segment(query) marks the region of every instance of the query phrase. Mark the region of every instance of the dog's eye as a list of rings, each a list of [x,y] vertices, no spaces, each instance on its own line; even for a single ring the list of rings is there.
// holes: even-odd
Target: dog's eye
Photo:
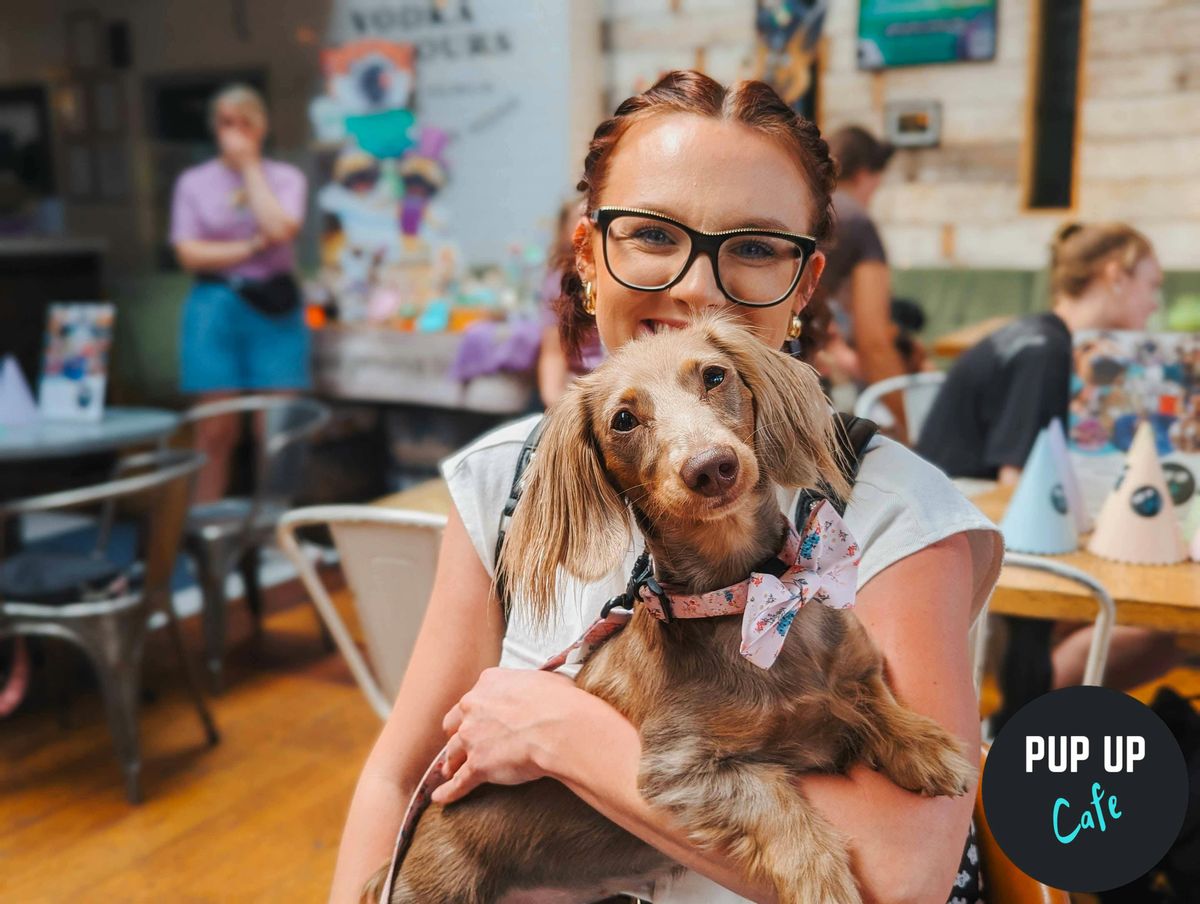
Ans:
[[[703,382],[706,390],[710,390],[721,384],[725,377],[725,371],[719,367],[709,367],[704,370],[702,376]]]
[[[638,426],[639,422],[635,416],[627,410],[623,409],[614,415],[611,424],[612,428],[618,432],[628,432]]]

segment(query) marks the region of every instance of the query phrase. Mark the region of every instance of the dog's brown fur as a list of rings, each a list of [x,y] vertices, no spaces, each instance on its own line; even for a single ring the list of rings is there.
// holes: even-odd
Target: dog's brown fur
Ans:
[[[772,486],[813,487],[821,480],[844,494],[826,402],[814,372],[724,322],[703,321],[693,327],[628,343],[598,371],[577,383],[551,413],[502,554],[500,571],[516,603],[547,617],[553,606],[558,567],[586,580],[600,579],[618,567],[629,544],[627,505],[647,540],[660,581],[687,593],[733,584],[779,547],[784,527]],[[669,810],[697,846],[730,856],[755,881],[771,883],[786,904],[853,904],[860,901],[843,841],[801,793],[794,779],[804,772],[840,773],[857,760],[876,767],[901,787],[926,795],[960,795],[970,786],[974,771],[952,736],[933,721],[902,708],[885,683],[881,656],[854,615],[815,604],[802,608],[772,669],[761,669],[739,656],[740,616],[659,623],[640,607],[625,630],[595,654],[578,674],[577,685],[609,702],[639,728],[643,749],[638,788],[649,804]],[[671,860],[604,818],[556,781],[545,779],[515,787],[484,786],[456,804],[432,808],[423,816],[391,897],[392,904],[486,904],[524,900],[586,903],[674,868]],[[690,457],[713,447],[733,449],[739,466],[733,485],[715,499],[689,489],[679,473]],[[640,426],[619,433],[612,420],[622,408],[636,416]],[[706,390],[703,376],[710,367],[724,371],[724,381]],[[559,890],[558,896],[537,897],[536,889]]]

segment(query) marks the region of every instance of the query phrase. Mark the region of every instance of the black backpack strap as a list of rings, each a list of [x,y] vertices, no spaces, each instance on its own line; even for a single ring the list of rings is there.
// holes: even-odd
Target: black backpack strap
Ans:
[[[867,419],[839,412],[835,416],[835,434],[839,449],[843,476],[850,485],[854,484],[867,446],[879,430],[877,423]],[[844,515],[849,500],[843,500],[827,486],[817,489],[806,489],[800,493],[795,510],[793,524],[802,529],[813,507],[821,500],[829,500],[840,515]]]
[[[544,415],[534,426],[525,440],[519,454],[509,494],[502,511],[499,523],[497,539],[494,551],[494,568],[498,570],[501,551],[509,524],[520,498],[522,491],[522,479],[532,459],[546,423],[546,419]],[[506,594],[502,586],[498,583],[497,590],[506,619],[508,613],[509,605]]]

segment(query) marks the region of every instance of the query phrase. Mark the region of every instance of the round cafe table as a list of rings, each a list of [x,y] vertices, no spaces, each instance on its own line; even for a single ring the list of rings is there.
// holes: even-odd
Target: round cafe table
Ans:
[[[101,419],[96,421],[37,420],[31,423],[17,426],[0,425],[0,462],[43,460],[50,458],[60,459],[113,451],[133,445],[163,440],[179,426],[180,418],[177,413],[164,409],[116,406],[106,408]]]

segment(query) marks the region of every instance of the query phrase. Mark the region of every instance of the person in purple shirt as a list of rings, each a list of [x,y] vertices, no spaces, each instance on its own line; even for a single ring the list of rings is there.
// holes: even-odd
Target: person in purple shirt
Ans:
[[[170,237],[181,266],[196,277],[184,306],[180,340],[180,389],[206,403],[245,392],[287,392],[309,388],[309,338],[293,273],[295,266],[294,241],[303,224],[306,201],[306,179],[294,165],[262,158],[262,147],[269,123],[263,97],[252,88],[236,84],[220,91],[211,104],[211,123],[220,152],[216,158],[182,172],[174,188]],[[198,501],[220,499],[226,488],[230,456],[238,438],[239,420],[232,416],[198,423],[197,446],[208,458],[196,484]]]

